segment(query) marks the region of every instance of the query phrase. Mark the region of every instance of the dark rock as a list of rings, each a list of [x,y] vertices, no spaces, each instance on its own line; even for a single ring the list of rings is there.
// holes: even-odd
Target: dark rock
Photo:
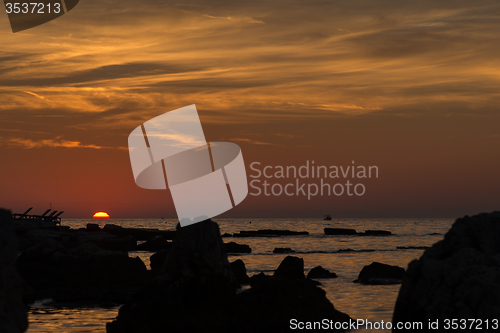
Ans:
[[[0,332],[4,333],[18,333],[26,331],[28,324],[27,309],[23,302],[23,281],[16,269],[15,264],[17,257],[17,238],[14,229],[14,223],[11,217],[11,212],[0,208]]]
[[[30,286],[32,293],[26,296],[31,300],[50,298],[68,300],[72,298],[82,300],[109,301],[124,302],[130,293],[137,290],[146,284],[148,277],[145,265],[139,258],[130,258],[126,252],[104,250],[92,242],[87,242],[75,247],[64,247],[59,241],[49,238],[34,246],[24,251],[17,260],[17,267],[20,273]]]
[[[500,211],[489,214],[485,213],[470,217],[466,216],[457,220],[441,241],[436,243],[424,252],[420,259],[412,261],[409,265],[407,273],[404,279],[397,299],[393,318],[393,322],[440,320],[440,331],[444,331],[443,323],[445,319],[476,319],[484,322],[500,318]]]
[[[304,259],[292,256],[287,256],[280,264],[274,273],[274,276],[277,277],[295,279],[305,279],[304,270]]]
[[[391,231],[381,230],[367,230],[363,233],[365,234],[361,234],[359,235],[374,236],[383,236],[392,235],[392,233]]]
[[[295,253],[295,251],[290,248],[275,248],[273,251],[273,253],[278,254],[284,254],[291,253]]]
[[[250,282],[251,286],[254,286],[258,284],[267,279],[272,278],[271,276],[266,276],[264,272],[260,272],[259,274],[254,275],[250,278]]]
[[[136,240],[140,241],[144,241],[149,240],[157,236],[162,236],[166,239],[171,240],[175,237],[175,231],[160,230],[156,229],[138,228],[125,228],[112,224],[106,224],[102,230],[108,233],[119,236],[133,236]]]
[[[150,265],[151,269],[154,273],[158,273],[161,272],[163,266],[166,260],[169,250],[165,249],[158,252],[157,252],[150,257]]]
[[[228,237],[232,237],[232,234],[226,233],[225,233],[221,236],[224,238]]]
[[[326,235],[356,235],[358,234],[355,229],[339,228],[326,228],[325,227],[324,232]]]
[[[99,225],[100,224],[92,223],[88,223],[86,227],[86,230],[90,232],[101,231],[101,229]]]
[[[310,270],[310,271],[307,276],[307,278],[313,279],[318,278],[337,278],[337,274],[336,274],[325,269],[321,266],[317,266]]]
[[[232,285],[226,278],[220,267],[226,267],[227,259],[218,257],[222,248],[222,238],[218,235],[218,241],[206,239],[210,235],[215,236],[212,231],[202,229],[213,228],[211,223],[201,222],[198,231],[191,231],[184,237],[175,239],[173,247],[166,260],[164,271],[167,276],[156,281],[162,281],[137,294],[134,301],[122,306],[115,321],[107,324],[107,333],[198,332],[242,332],[246,333],[269,332],[284,332],[289,330],[290,318],[306,321],[319,321],[326,318],[335,322],[349,322],[349,316],[336,310],[326,297],[325,292],[316,286],[314,281],[303,278],[296,279],[278,276],[270,277],[261,274],[262,278],[248,290],[236,294],[236,289],[223,287],[213,279],[214,274]],[[211,259],[198,261],[196,256],[185,255],[185,250],[197,252],[202,256],[206,253],[211,253]],[[297,259],[303,263],[302,259],[296,258],[286,260],[284,267],[290,262],[295,266]],[[218,250],[212,251],[206,248],[205,242],[212,243]],[[182,264],[174,257],[191,260]],[[185,271],[186,266],[191,267],[189,275]],[[183,251],[176,254],[176,245]],[[168,266],[169,260],[178,264]],[[186,242],[192,245],[182,245]],[[179,238],[182,231],[178,231]],[[194,238],[199,241],[193,243]],[[214,263],[219,259],[219,264]],[[196,266],[201,262],[201,267]]]
[[[247,284],[251,281],[247,274],[246,268],[244,262],[240,259],[239,259],[229,264],[238,284]]]
[[[225,248],[227,253],[251,253],[252,250],[251,249],[249,245],[243,244],[238,244],[234,242],[230,242],[225,244]]]
[[[172,246],[172,242],[170,242],[163,236],[157,236],[141,244],[137,245],[137,250],[140,251],[148,251],[155,252],[163,250],[169,250]]]
[[[335,309],[333,305],[326,297],[325,291],[315,285],[314,281],[307,279],[286,279],[273,277],[264,280],[247,291],[241,292],[238,296],[238,304],[242,310],[239,313],[238,321],[240,325],[235,331],[242,332],[241,327],[245,327],[245,332],[290,332],[290,321],[292,318],[302,321],[320,321],[326,318],[335,322],[348,322],[351,318],[346,314]]]
[[[374,262],[368,266],[364,266],[360,273],[359,272],[358,279],[354,282],[358,282],[362,284],[380,285],[391,284],[396,284],[401,283],[405,275],[405,269],[401,267],[384,264],[376,262]]]
[[[195,224],[184,227],[177,226],[176,236],[171,249],[167,257],[163,270],[167,282],[194,284],[209,285],[228,286],[233,285],[233,290],[235,287],[235,278],[230,268],[224,243],[223,243],[217,223],[210,220],[206,220]]]
[[[308,235],[310,234],[306,231],[296,231],[284,230],[280,230],[264,229],[266,230],[248,231],[241,231],[238,233],[233,235],[233,237],[268,237],[287,236],[291,236]]]

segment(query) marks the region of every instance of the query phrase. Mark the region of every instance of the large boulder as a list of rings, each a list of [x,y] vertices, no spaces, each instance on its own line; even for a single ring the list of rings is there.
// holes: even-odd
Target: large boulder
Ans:
[[[287,256],[280,264],[274,273],[274,276],[277,277],[295,279],[305,279],[304,270],[304,260],[301,258],[293,256]]]
[[[358,276],[358,279],[354,281],[363,284],[378,285],[397,284],[401,283],[405,275],[405,269],[401,267],[388,265],[382,263],[374,262],[369,265],[364,266]]]
[[[337,311],[327,299],[323,290],[317,287],[313,281],[305,279],[303,273],[303,259],[288,259],[280,270],[287,274],[278,274],[253,284],[250,290],[237,293],[237,285],[234,272],[242,276],[244,265],[241,260],[229,264],[218,226],[215,222],[208,220],[185,227],[178,227],[172,248],[167,254],[159,274],[151,285],[137,294],[132,301],[122,306],[115,321],[107,324],[107,333],[125,333],[180,332],[184,333],[205,332],[229,333],[238,332],[247,333],[287,331],[292,318],[318,320],[326,318],[336,321],[347,321],[350,317]]]
[[[444,319],[470,319],[483,320],[482,330],[487,328],[484,326],[485,320],[491,321],[500,317],[500,211],[489,214],[485,213],[470,217],[466,216],[457,220],[442,240],[438,242],[424,252],[420,259],[412,261],[409,266],[398,296],[394,313],[393,322],[404,322],[417,321],[426,322],[439,320],[440,326],[438,331],[444,331]]]
[[[15,267],[17,255],[17,238],[14,229],[14,222],[11,220],[11,212],[0,208],[0,332],[5,333],[18,333],[26,331],[28,326],[27,309],[22,300],[23,296],[23,282]]]
[[[237,260],[229,264],[233,273],[235,276],[237,283],[242,284],[247,284],[250,282],[250,278],[248,277],[246,267],[244,263],[241,259],[237,259]]]

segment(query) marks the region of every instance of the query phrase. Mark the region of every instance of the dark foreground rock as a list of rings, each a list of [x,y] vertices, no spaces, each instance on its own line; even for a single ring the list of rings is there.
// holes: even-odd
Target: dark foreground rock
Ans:
[[[145,251],[156,252],[164,250],[169,250],[172,246],[172,242],[169,242],[165,236],[164,235],[160,235],[148,240],[141,244],[138,244],[136,249],[139,251]]]
[[[364,266],[358,276],[358,279],[354,281],[363,284],[378,285],[397,284],[401,283],[405,275],[405,269],[401,267],[388,265],[382,263],[374,262],[368,266]]]
[[[239,244],[234,242],[230,242],[225,244],[225,248],[227,253],[251,253],[252,251],[249,245],[243,244]]]
[[[162,268],[162,274],[147,288],[136,294],[133,300],[122,307],[116,320],[107,324],[107,333],[192,332],[215,332],[219,333],[232,332],[252,333],[261,332],[289,332],[290,318],[306,321],[328,319],[335,321],[349,321],[349,316],[336,310],[326,297],[324,291],[316,286],[314,282],[303,277],[303,262],[300,258],[292,259],[283,264],[281,270],[297,272],[302,261],[302,276],[293,279],[294,274],[280,274],[255,281],[251,289],[236,293],[237,283],[234,272],[229,263],[217,224],[209,220],[178,229],[176,238]],[[241,272],[241,266],[237,270]]]
[[[445,332],[443,325],[445,319],[473,319],[482,320],[482,329],[488,331],[484,325],[486,320],[491,321],[500,317],[500,211],[489,214],[483,214],[457,219],[442,241],[438,242],[424,252],[420,259],[412,261],[409,266],[398,296],[392,322],[413,321],[420,321],[425,322],[439,320],[441,324],[437,332]]]
[[[270,237],[289,236],[293,236],[308,235],[310,234],[306,231],[297,231],[283,230],[263,229],[265,230],[249,231],[240,231],[240,232],[233,235],[233,237]]]
[[[17,268],[30,287],[31,292],[26,295],[29,300],[52,298],[56,301],[82,301],[123,302],[127,300],[131,294],[145,285],[148,278],[148,272],[143,262],[138,258],[130,258],[126,252],[105,250],[93,243],[88,242],[76,247],[66,247],[60,242],[52,238],[48,238],[40,243],[24,251],[17,260]]]
[[[320,278],[337,278],[337,274],[336,274],[333,272],[331,272],[321,266],[317,266],[310,270],[307,276],[307,278],[313,279]]]
[[[304,259],[293,256],[287,256],[280,264],[274,273],[274,277],[290,278],[297,279],[305,279],[304,270]]]
[[[326,235],[356,235],[358,234],[355,229],[341,228],[326,228],[325,227],[324,232]]]
[[[0,208],[0,332],[5,333],[18,333],[26,331],[28,326],[27,309],[22,300],[23,296],[23,282],[15,267],[17,255],[17,238],[14,229],[14,224],[11,218],[11,212]]]
[[[233,273],[238,284],[247,284],[251,281],[247,274],[246,267],[244,263],[241,259],[239,259],[235,261],[231,263],[230,262],[230,267]]]

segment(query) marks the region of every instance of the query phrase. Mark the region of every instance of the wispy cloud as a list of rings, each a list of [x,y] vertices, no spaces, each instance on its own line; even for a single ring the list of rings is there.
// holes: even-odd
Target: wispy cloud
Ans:
[[[27,149],[40,148],[48,147],[53,148],[79,148],[102,149],[128,149],[125,147],[109,147],[101,146],[90,144],[83,144],[78,141],[73,141],[65,140],[60,138],[39,140],[37,141],[29,139],[19,138],[11,138],[9,140],[10,144],[15,146],[20,147]]]
[[[245,142],[246,143],[257,145],[270,145],[279,146],[281,145],[273,143],[261,141],[245,138],[231,138],[229,141]]]

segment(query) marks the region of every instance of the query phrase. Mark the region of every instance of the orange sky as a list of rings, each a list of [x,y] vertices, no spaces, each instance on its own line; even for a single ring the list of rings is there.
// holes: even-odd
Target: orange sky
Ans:
[[[500,5],[495,1],[457,1],[439,5],[433,1],[209,1],[82,1],[70,13],[47,24],[13,35],[6,14],[0,15],[0,205],[19,213],[32,206],[41,214],[51,203],[55,209],[67,211],[63,216],[90,217],[100,209],[115,217],[176,217],[169,192],[140,189],[135,185],[126,148],[128,134],[141,123],[164,112],[192,104],[197,105],[207,141],[233,141],[241,146],[247,166],[256,160],[265,165],[303,165],[307,159],[323,165],[348,165],[352,163],[379,166],[379,179],[366,181],[367,193],[362,197],[316,197],[309,201],[301,197],[250,197],[223,217],[322,216],[329,213],[335,216],[374,217],[457,216],[499,209],[500,165],[500,67]]]

